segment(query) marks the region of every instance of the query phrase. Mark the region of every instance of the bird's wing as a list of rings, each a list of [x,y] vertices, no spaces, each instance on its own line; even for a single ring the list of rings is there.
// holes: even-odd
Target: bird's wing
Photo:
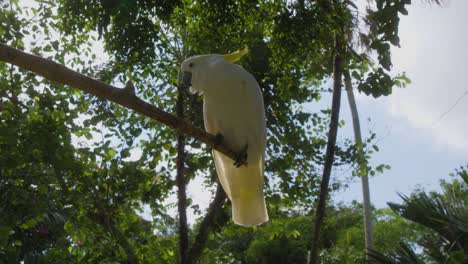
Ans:
[[[228,197],[231,201],[231,189],[228,178],[227,179],[228,174],[227,170],[226,165],[228,165],[230,161],[233,163],[233,161],[228,158],[229,160],[226,160],[226,157],[221,153],[215,150],[212,151],[212,152],[215,163],[216,171],[217,172],[219,181]]]

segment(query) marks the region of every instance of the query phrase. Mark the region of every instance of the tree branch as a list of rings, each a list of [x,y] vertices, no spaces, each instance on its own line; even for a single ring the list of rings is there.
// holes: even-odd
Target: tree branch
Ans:
[[[176,117],[140,99],[126,89],[121,89],[89,77],[72,70],[63,65],[48,59],[42,58],[19,50],[0,43],[0,60],[17,66],[21,68],[35,73],[51,81],[67,85],[106,100],[114,102],[148,117],[174,129],[179,132],[192,137],[223,153],[234,160],[239,156],[236,152],[230,149],[224,142],[220,142],[219,137],[210,134],[201,129],[194,126],[184,119]]]
[[[214,226],[216,217],[220,212],[224,204],[227,197],[219,181],[214,199],[210,205],[207,213],[200,225],[198,233],[191,248],[188,255],[188,260],[187,264],[193,264],[198,263],[200,257],[201,257],[203,249],[208,238],[210,232]]]

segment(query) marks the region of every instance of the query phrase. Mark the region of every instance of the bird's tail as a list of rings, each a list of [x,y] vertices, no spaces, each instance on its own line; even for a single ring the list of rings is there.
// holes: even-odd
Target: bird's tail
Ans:
[[[264,197],[263,190],[246,190],[241,192],[239,197],[234,197],[231,199],[232,205],[232,213],[233,223],[244,226],[253,226],[261,224],[268,221],[268,216]]]
[[[232,213],[233,223],[244,226],[252,226],[261,224],[268,221],[268,217],[263,190],[263,159],[261,159],[256,163],[251,163],[246,166],[237,167],[233,165],[233,161],[221,153],[214,151],[214,157],[219,180],[232,203]]]

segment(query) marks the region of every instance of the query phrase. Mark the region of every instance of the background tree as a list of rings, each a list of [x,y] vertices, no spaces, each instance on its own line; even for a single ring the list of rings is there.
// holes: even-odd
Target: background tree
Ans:
[[[305,62],[296,54],[291,54],[286,50],[274,49],[291,40],[282,33],[302,23],[288,18],[286,5],[280,2],[262,6],[263,12],[256,13],[244,8],[242,15],[247,18],[238,17],[237,9],[231,9],[232,14],[225,14],[225,8],[215,3],[186,4],[184,8],[168,5],[166,10],[171,16],[158,15],[160,11],[145,4],[135,5],[123,2],[112,7],[99,2],[79,3],[72,1],[57,5],[45,2],[35,7],[20,9],[15,2],[5,3],[1,13],[22,25],[17,27],[18,34],[7,35],[3,43],[19,42],[18,48],[25,48],[43,56],[58,53],[53,59],[109,82],[118,84],[130,79],[134,80],[137,94],[167,111],[173,112],[175,92],[173,87],[180,57],[176,51],[182,39],[206,41],[206,34],[217,36],[210,45],[193,43],[193,52],[203,53],[207,50],[227,50],[248,44],[254,52],[275,58],[271,63],[265,57],[252,60],[251,72],[263,74],[273,68],[282,70],[271,71],[277,75],[256,77],[264,83],[267,105],[273,138],[271,164],[270,197],[277,200],[278,210],[295,205],[310,206],[314,194],[315,160],[303,158],[319,154],[324,145],[320,125],[326,116],[304,112],[300,108],[300,103],[312,98],[318,98],[319,90],[310,90],[304,81]],[[76,172],[57,171],[56,179],[62,181],[62,186],[54,185],[57,189],[48,189],[48,193],[61,192],[51,204],[61,204],[61,208],[71,208],[61,227],[66,238],[62,250],[72,254],[61,254],[79,261],[175,261],[179,253],[173,251],[175,240],[173,236],[175,221],[167,215],[168,208],[163,202],[173,188],[174,157],[176,146],[173,132],[130,111],[61,86],[57,89],[47,81],[39,78],[43,86],[32,86],[28,91],[20,82],[15,93],[24,95],[20,102],[26,106],[20,113],[32,109],[27,106],[45,100],[53,105],[48,111],[63,118],[55,121],[65,125],[68,135],[55,137],[59,146],[68,142],[70,149],[69,162]],[[240,30],[231,26],[233,19],[249,21],[251,26],[260,15],[283,24],[278,28],[261,28],[249,38],[220,42],[226,35]],[[200,143],[190,139],[188,143],[193,150],[187,158],[187,179],[206,175],[212,167],[210,158],[201,148]],[[103,66],[93,64],[93,31],[96,27],[101,32],[105,48],[113,55],[110,62]],[[13,221],[4,228],[6,247],[11,249],[13,259],[20,260],[26,257],[17,253],[19,243],[11,231],[23,222],[16,223],[17,214],[3,214],[12,216]],[[22,41],[24,34],[40,35],[44,30],[50,44],[46,44],[43,49]],[[197,124],[201,124],[200,103],[199,98],[192,97],[186,115]],[[11,174],[2,173],[5,179],[21,177],[18,171],[24,164],[5,163],[1,168]],[[141,210],[142,202],[151,205],[155,221],[145,222],[134,211]],[[184,16],[191,12],[202,14],[209,23],[184,22]],[[273,49],[264,44],[264,34],[277,30],[279,37],[271,42]],[[158,36],[148,21],[156,14],[161,27]],[[16,194],[19,190],[5,193],[12,196],[4,200],[7,207],[15,205]],[[52,149],[42,158],[47,166],[52,166],[47,159],[50,154],[61,155],[66,153]],[[63,110],[53,106],[59,99],[73,108]],[[49,259],[49,251],[36,250],[34,254],[39,258]],[[224,20],[224,33],[213,27],[222,16]],[[193,35],[183,34],[185,24],[201,27],[192,29]],[[312,57],[311,48],[302,47],[302,40],[294,44]],[[18,133],[13,133],[5,141],[16,145]],[[13,101],[6,98],[2,113],[8,110]],[[41,219],[28,225],[22,225],[23,229],[34,229]],[[13,33],[11,25],[2,24],[4,32]],[[45,181],[43,186],[54,184],[46,177],[35,177]],[[44,147],[53,142],[44,137]],[[277,9],[285,14],[281,17],[275,16]],[[25,12],[38,14],[34,20]],[[26,76],[24,72],[11,68],[21,76]],[[315,121],[317,136],[311,133]],[[134,17],[138,14],[147,14],[148,18]],[[133,154],[136,149],[141,149],[141,156]],[[285,126],[290,129],[290,138],[285,133]],[[84,137],[94,141],[80,143]],[[207,4],[214,12],[205,12]],[[158,230],[155,236],[147,230]],[[6,126],[4,131],[16,131]],[[187,15],[192,21],[199,18]],[[79,142],[71,145],[71,138]],[[213,184],[208,176],[207,185]],[[76,13],[78,9],[90,11]],[[32,211],[32,218],[39,217]],[[6,189],[13,190],[10,186],[4,185]],[[168,28],[174,31],[165,33]],[[20,153],[34,152],[26,150]]]
[[[467,233],[468,219],[468,173],[465,167],[460,167],[453,175],[461,178],[461,180],[455,179],[451,182],[441,181],[442,193],[430,192],[429,193],[419,190],[408,196],[401,196],[404,204],[389,203],[390,208],[402,217],[411,221],[423,227],[425,231],[415,242],[423,249],[422,254],[415,253],[413,244],[402,241],[400,247],[386,254],[376,251],[371,251],[370,256],[378,263],[465,263],[468,259]]]
[[[291,221],[291,228],[280,229],[281,224],[294,216],[310,216],[318,191],[318,173],[324,162],[323,156],[329,111],[312,113],[303,106],[319,99],[324,83],[332,76],[335,33],[337,25],[343,26],[346,33],[353,24],[353,9],[340,1],[335,2],[341,13],[324,12],[324,7],[313,2],[295,1],[59,1],[53,2],[41,1],[29,7],[13,0],[0,2],[0,42],[7,44],[0,49],[8,52],[8,45],[50,59],[120,88],[130,79],[134,84],[134,95],[130,84],[126,89],[98,98],[45,79],[8,64],[0,64],[1,102],[0,167],[2,199],[0,203],[0,256],[9,262],[33,259],[45,262],[136,262],[165,263],[178,262],[183,254],[189,254],[188,260],[195,262],[203,253],[210,254],[203,242],[228,241],[231,236],[246,237],[234,252],[247,252],[248,261],[255,261],[256,252],[272,252],[272,247],[290,248],[310,242],[304,220]],[[268,154],[266,168],[266,194],[271,218],[279,220],[258,228],[243,229],[229,225],[229,208],[222,190],[215,187],[212,159],[203,144],[192,138],[186,138],[184,144],[177,143],[177,131],[106,100],[116,98],[136,101],[140,98],[168,113],[176,113],[177,73],[181,61],[192,54],[224,53],[246,46],[252,51],[241,63],[258,80],[264,96],[268,122]],[[370,49],[377,52],[378,62],[371,65],[367,51],[363,54],[347,49],[344,58],[345,68],[350,70],[360,90],[374,95],[389,94],[391,87],[406,81],[403,77],[391,77],[388,72],[390,65],[389,43],[397,40],[398,14],[404,12],[405,3],[390,1],[376,1],[377,5],[369,11],[370,31],[361,36]],[[193,179],[202,178],[207,189],[213,192],[213,201],[203,216],[188,194],[187,208],[201,216],[193,228],[187,228],[189,241],[175,250],[185,227],[182,217],[172,218],[175,206],[166,200],[176,192],[175,179],[177,149],[185,159],[184,181],[179,182],[179,190]],[[179,109],[195,126],[202,127],[201,98],[189,95]],[[334,165],[338,166],[356,161],[356,147],[342,142],[336,147]],[[268,243],[252,237],[252,233],[267,234],[276,230]],[[140,216],[145,204],[150,207],[151,222]],[[304,254],[289,261],[302,261],[306,254],[303,246],[296,254]],[[103,47],[107,58],[97,58],[98,47]],[[185,206],[180,203],[179,216],[184,214]],[[238,259],[239,255],[227,255],[222,257]]]
[[[333,61],[334,69],[332,111],[327,147],[326,162],[324,167],[314,226],[314,232],[309,263],[318,263],[320,232],[321,224],[323,220],[328,192],[328,187],[333,161],[340,106],[340,94],[342,86],[342,77],[345,72],[347,86],[350,87],[352,81],[351,76],[357,80],[359,90],[375,97],[391,94],[393,86],[404,86],[410,81],[403,75],[392,77],[390,71],[392,67],[390,49],[390,45],[399,45],[398,28],[400,14],[407,15],[405,7],[410,1],[381,0],[369,2],[366,12],[367,16],[364,20],[366,26],[363,30],[357,6],[353,2],[345,1],[318,1],[318,5],[322,7],[324,13],[331,17],[330,24],[336,39],[334,49],[335,54]],[[367,181],[368,167],[362,151],[363,146],[359,137],[360,132],[355,123],[356,143],[358,154],[359,166],[356,174],[362,178],[364,199],[364,217],[367,248],[373,248],[372,229],[370,219],[370,201]],[[360,53],[354,49],[359,48],[354,39],[358,39],[365,49]],[[357,112],[352,106],[353,121],[357,121]],[[377,56],[378,63],[372,63],[371,56]],[[352,90],[348,89],[348,94],[352,101]],[[349,70],[353,70],[353,75],[349,74]]]

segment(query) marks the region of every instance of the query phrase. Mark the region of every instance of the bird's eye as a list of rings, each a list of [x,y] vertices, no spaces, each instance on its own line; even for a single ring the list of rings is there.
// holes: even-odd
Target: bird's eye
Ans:
[[[189,67],[192,68],[194,64],[192,61],[190,64],[189,62]]]

